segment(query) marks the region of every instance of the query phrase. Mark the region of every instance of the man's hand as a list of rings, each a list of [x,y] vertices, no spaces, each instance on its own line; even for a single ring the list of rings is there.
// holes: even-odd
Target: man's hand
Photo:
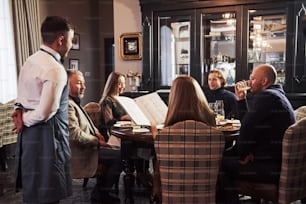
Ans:
[[[239,160],[239,163],[243,165],[248,164],[246,163],[251,162],[254,160],[254,156],[251,152],[250,154],[246,156],[243,160]]]
[[[97,137],[99,141],[99,145],[101,146],[108,147],[112,147],[110,145],[106,143],[104,138],[102,134],[98,132],[96,133],[96,137]]]
[[[235,86],[235,93],[237,97],[238,101],[242,100],[246,98],[247,91],[246,90],[242,90],[239,88],[245,86],[246,81],[245,83],[245,81],[240,81],[236,83]]]
[[[12,130],[13,131],[18,134],[19,133],[21,132],[23,126],[23,122],[22,118],[23,110],[21,109],[16,109],[12,114],[11,116],[13,120],[14,126]]]

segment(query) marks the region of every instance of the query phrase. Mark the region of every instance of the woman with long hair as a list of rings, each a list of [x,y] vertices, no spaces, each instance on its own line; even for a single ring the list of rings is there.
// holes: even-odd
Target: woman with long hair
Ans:
[[[99,127],[100,132],[106,137],[106,140],[108,140],[110,136],[109,128],[113,126],[117,121],[127,120],[131,120],[130,116],[128,115],[124,109],[116,99],[116,96],[118,96],[125,91],[125,75],[121,73],[117,72],[112,72],[109,76],[106,83],[99,104],[100,102],[101,108],[101,115],[100,120],[101,127]]]
[[[162,203],[166,204],[175,203],[215,203],[215,189],[217,181],[219,166],[224,148],[224,140],[223,133],[215,127],[216,123],[214,113],[209,107],[207,100],[198,82],[192,77],[185,75],[181,75],[174,80],[170,91],[168,105],[168,110],[163,129],[158,132],[154,126],[152,129],[157,161],[154,167],[155,182],[156,178],[160,177],[162,193],[156,189],[157,196],[162,198]]]
[[[177,122],[187,120],[191,120],[200,121],[206,123],[207,125],[214,126],[216,125],[215,118],[213,111],[209,108],[208,103],[204,94],[200,86],[197,81],[193,78],[187,75],[183,75],[176,78],[173,82],[169,96],[168,106],[168,110],[166,118],[164,125],[168,126],[172,125]]]

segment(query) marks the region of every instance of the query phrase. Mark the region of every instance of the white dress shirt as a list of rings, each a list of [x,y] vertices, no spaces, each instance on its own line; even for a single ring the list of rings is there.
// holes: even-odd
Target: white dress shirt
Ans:
[[[65,70],[63,66],[60,62],[60,54],[45,45],[41,45],[41,49],[28,58],[22,68],[19,76],[18,87],[18,94],[16,102],[21,104],[27,111],[23,115],[23,121],[25,126],[29,127],[38,123],[46,121],[55,115],[59,107],[61,95],[64,87],[67,83],[67,75]]]

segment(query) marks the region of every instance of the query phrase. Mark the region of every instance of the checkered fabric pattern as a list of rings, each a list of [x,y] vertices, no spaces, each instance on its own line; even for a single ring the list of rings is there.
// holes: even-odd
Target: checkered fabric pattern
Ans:
[[[170,204],[177,203],[191,204],[202,203],[215,203],[215,194],[217,178],[221,159],[224,148],[224,137],[222,132],[203,123],[189,120],[176,123],[172,126],[162,129],[155,140],[155,149],[160,167],[160,171],[162,191],[162,198],[163,204],[172,203]]]
[[[13,144],[11,143],[16,143],[17,139],[17,134],[16,134],[12,131],[13,127],[13,123],[11,117],[11,115],[14,110],[14,101],[11,101],[5,104],[0,104],[0,147],[2,147],[4,145]]]
[[[298,108],[293,112],[295,113],[296,121],[297,121],[305,117],[306,117],[306,106],[302,106]]]
[[[283,139],[282,162],[281,172],[279,186],[279,204],[286,204],[306,197],[306,118],[303,118],[288,128],[286,131]]]

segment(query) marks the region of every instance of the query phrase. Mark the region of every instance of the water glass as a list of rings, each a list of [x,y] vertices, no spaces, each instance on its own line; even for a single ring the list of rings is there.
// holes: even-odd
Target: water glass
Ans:
[[[223,121],[225,118],[224,105],[223,100],[216,100],[214,107],[215,112],[216,116],[216,121]]]

